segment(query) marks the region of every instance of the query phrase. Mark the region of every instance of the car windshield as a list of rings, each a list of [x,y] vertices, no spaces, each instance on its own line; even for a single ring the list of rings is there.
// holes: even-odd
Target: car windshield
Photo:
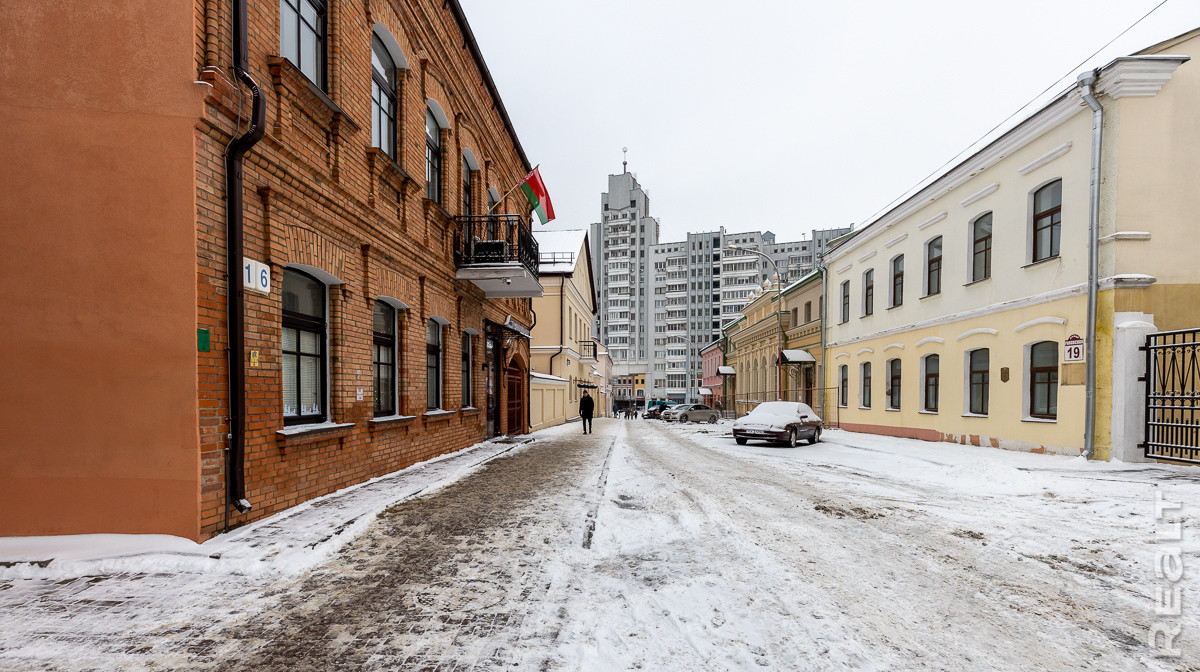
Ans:
[[[777,401],[775,402],[765,402],[760,404],[751,411],[750,415],[754,416],[763,415],[771,415],[782,416],[795,415],[799,413],[804,413],[801,404],[794,402],[787,402]]]

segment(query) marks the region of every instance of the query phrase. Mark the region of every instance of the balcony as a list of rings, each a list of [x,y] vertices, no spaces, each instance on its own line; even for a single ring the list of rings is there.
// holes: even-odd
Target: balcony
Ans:
[[[460,228],[455,255],[458,280],[468,280],[484,291],[487,298],[542,297],[543,291],[538,279],[539,259],[538,243],[519,214],[461,216],[456,218]]]
[[[582,361],[597,361],[596,350],[596,342],[585,342],[579,344],[580,348],[580,357]]]

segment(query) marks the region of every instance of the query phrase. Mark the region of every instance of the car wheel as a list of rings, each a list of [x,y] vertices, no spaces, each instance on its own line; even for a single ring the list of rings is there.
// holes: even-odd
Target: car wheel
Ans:
[[[689,419],[687,414],[682,414],[679,419],[679,422],[684,423],[688,423]]]
[[[714,414],[709,416],[709,418],[708,422],[711,424],[715,424],[717,421],[717,416]]]
[[[789,431],[788,445],[794,449],[798,444],[798,431],[794,428]]]
[[[745,445],[747,442],[747,438],[735,437],[735,442],[739,445]]]
[[[820,441],[820,436],[821,432],[820,428],[814,429],[812,437],[808,439],[809,445],[814,445]]]

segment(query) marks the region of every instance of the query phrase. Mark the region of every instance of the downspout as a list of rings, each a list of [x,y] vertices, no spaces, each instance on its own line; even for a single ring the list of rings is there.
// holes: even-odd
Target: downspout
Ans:
[[[532,396],[532,380],[529,380],[526,386],[526,397],[525,404],[527,412],[527,427],[532,429],[532,408],[531,404]],[[532,323],[530,327],[530,333],[532,337],[532,331],[536,328],[537,320],[537,314],[532,305],[532,300],[530,297],[529,302],[529,308],[532,318]],[[531,350],[530,370],[532,371],[532,352]],[[530,338],[530,343],[532,347],[532,338]]]
[[[240,277],[243,255],[243,156],[263,137],[265,129],[265,99],[257,83],[248,73],[247,0],[233,0],[233,68],[237,79],[252,91],[252,107],[251,124],[247,132],[231,141],[225,156],[226,181],[227,317],[229,345],[229,442],[226,454],[226,478],[228,501],[243,514],[252,508],[245,495],[245,392],[244,313],[245,291]]]
[[[824,416],[827,428],[829,425],[828,413],[825,402],[826,387],[825,372],[827,365],[827,353],[826,326],[824,318],[824,297],[827,290],[827,268],[822,257],[818,265],[822,279],[822,287],[821,314],[819,317],[821,323],[819,331],[820,335],[821,365],[819,378],[820,390],[819,398],[822,412]]]
[[[1096,337],[1098,278],[1099,215],[1100,197],[1100,173],[1104,110],[1092,92],[1099,76],[1099,69],[1081,75],[1078,79],[1082,97],[1093,113],[1092,139],[1091,144],[1089,242],[1089,263],[1087,320],[1085,352],[1086,366],[1086,393],[1084,450],[1083,457],[1092,460],[1095,446],[1096,382]]]

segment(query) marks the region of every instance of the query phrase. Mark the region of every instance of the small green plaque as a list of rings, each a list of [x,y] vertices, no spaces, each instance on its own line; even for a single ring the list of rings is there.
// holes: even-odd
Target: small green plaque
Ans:
[[[208,329],[200,328],[197,331],[197,346],[199,352],[210,352],[210,334]]]

